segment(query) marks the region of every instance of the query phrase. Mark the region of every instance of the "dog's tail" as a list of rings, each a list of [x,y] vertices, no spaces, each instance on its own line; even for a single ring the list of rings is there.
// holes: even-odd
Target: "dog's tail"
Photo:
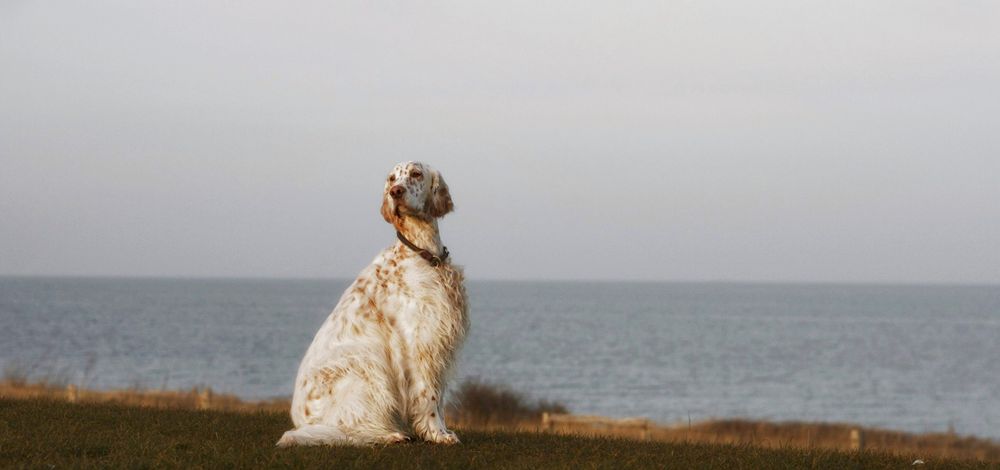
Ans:
[[[276,445],[282,447],[320,445],[328,445],[349,444],[347,436],[339,429],[333,426],[318,424],[310,424],[285,432]]]

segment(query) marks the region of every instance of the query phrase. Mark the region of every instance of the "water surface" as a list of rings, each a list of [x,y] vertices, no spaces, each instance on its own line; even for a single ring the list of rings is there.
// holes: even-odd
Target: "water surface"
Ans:
[[[665,422],[740,417],[780,420],[843,421],[918,432],[954,429],[960,433],[1000,438],[1000,286],[903,286],[653,283],[496,282],[469,282],[473,329],[459,363],[458,378],[477,376],[567,404],[574,412],[615,416],[644,416]],[[9,371],[19,369],[36,377],[53,376],[97,388],[144,387],[185,388],[203,384],[248,398],[288,396],[303,352],[349,282],[345,280],[225,280],[0,278],[0,365]]]

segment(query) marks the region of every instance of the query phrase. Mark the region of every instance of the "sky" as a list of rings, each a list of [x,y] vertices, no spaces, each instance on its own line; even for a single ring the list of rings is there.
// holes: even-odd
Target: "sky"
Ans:
[[[37,1],[0,1],[0,275],[35,275],[342,278],[356,275],[395,235],[378,213],[383,181],[395,162],[419,159],[440,170],[451,189],[457,210],[441,221],[442,239],[470,279],[941,283],[1000,283],[1000,1],[595,2],[578,0],[489,2]]]

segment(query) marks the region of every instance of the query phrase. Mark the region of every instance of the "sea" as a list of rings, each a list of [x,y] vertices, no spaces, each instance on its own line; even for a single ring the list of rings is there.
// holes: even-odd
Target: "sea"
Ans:
[[[1000,286],[604,282],[468,281],[472,328],[458,363],[455,382],[470,378],[505,385],[532,398],[562,402],[574,413],[621,417],[646,417],[667,425],[722,418],[745,418],[778,421],[847,422],[913,432],[951,432],[1000,440]],[[288,397],[303,353],[350,280],[165,279],[4,277],[0,279],[0,365],[5,376],[68,383],[95,389],[140,388],[188,389],[200,385],[248,399]]]

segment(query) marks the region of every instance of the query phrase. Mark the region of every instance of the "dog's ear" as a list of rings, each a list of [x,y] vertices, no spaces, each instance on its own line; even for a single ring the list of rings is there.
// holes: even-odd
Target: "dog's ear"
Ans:
[[[432,171],[431,174],[432,179],[428,199],[427,213],[430,217],[439,218],[452,211],[454,207],[448,186],[441,175],[439,171]]]
[[[388,188],[383,192],[383,196],[381,208],[381,213],[386,222],[395,225],[396,220],[396,216],[393,209],[392,204],[390,204],[390,197],[388,193]]]

